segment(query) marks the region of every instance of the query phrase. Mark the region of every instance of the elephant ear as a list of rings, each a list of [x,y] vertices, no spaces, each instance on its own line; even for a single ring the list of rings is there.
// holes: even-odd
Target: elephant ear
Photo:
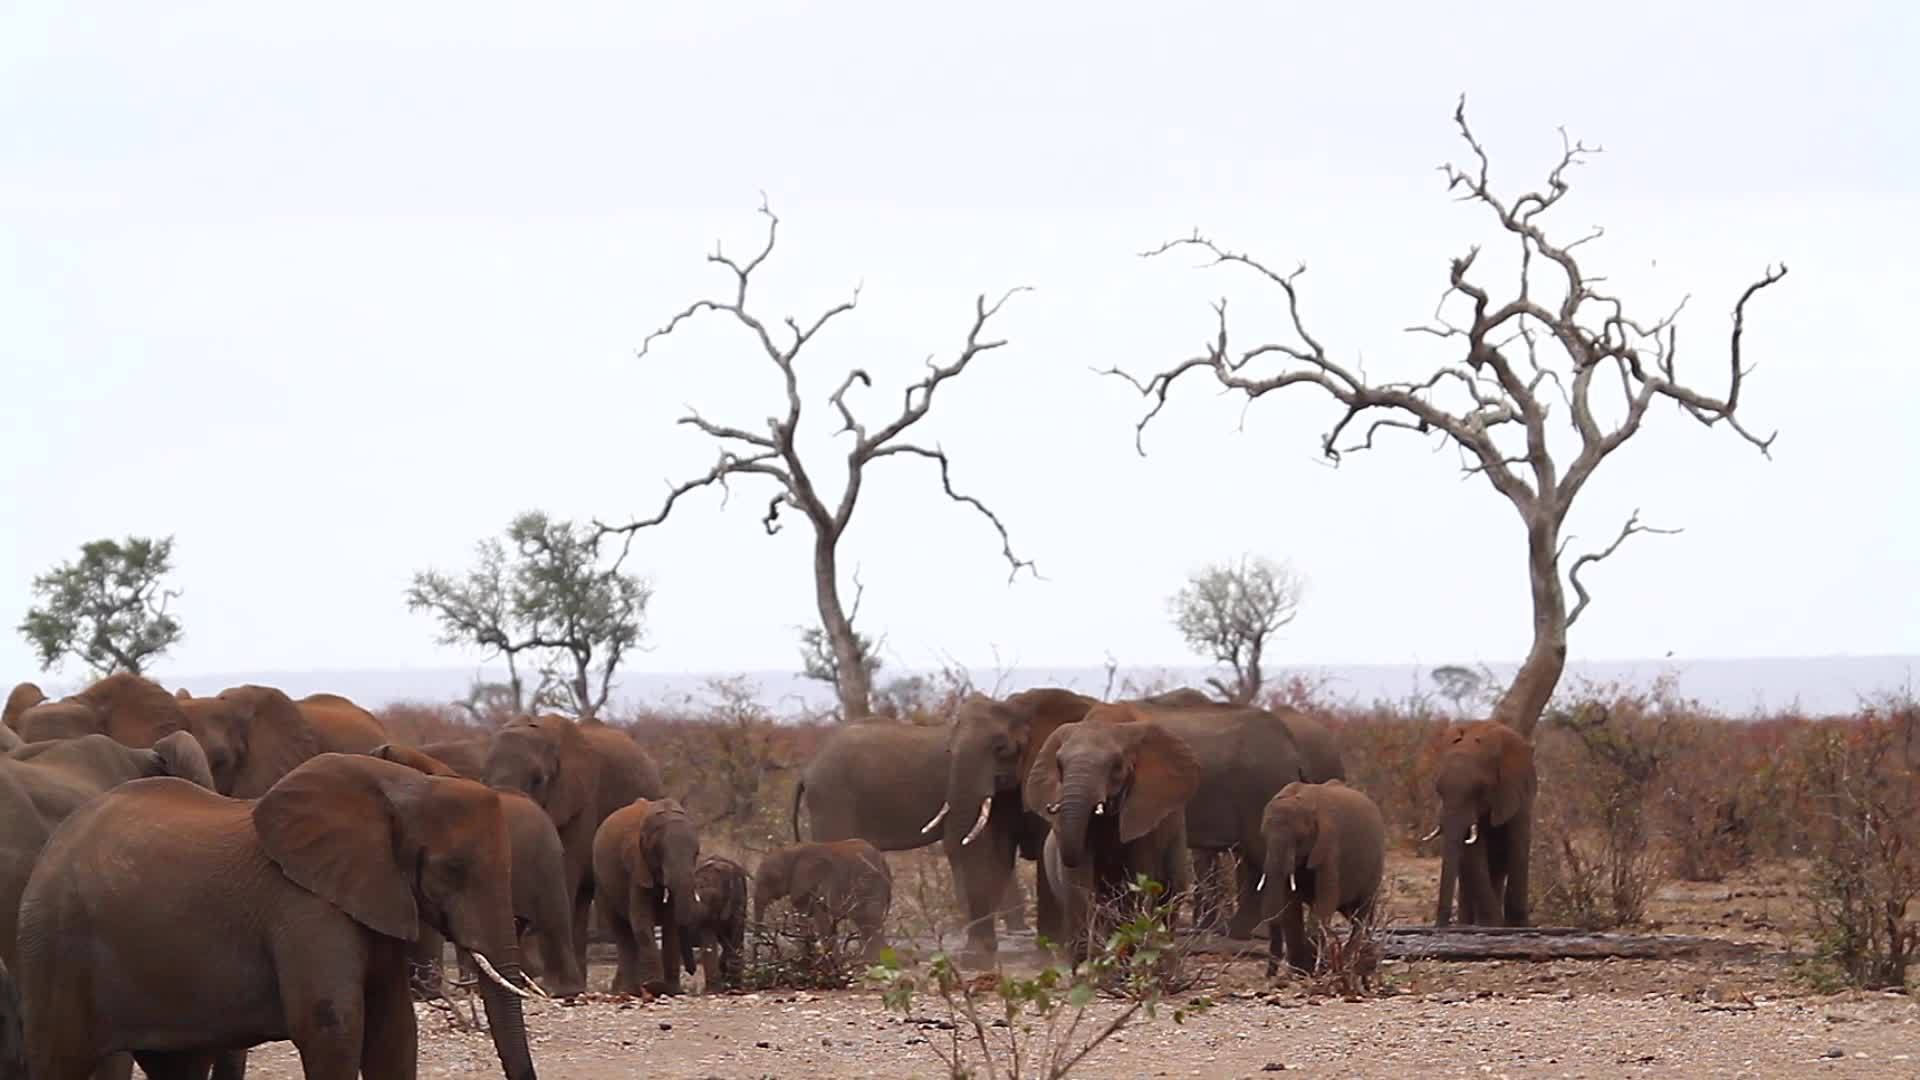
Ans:
[[[1011,695],[1003,704],[1025,718],[1026,735],[1020,765],[1021,775],[1029,775],[1042,750],[1055,731],[1065,725],[1077,722],[1098,702],[1094,699],[1061,688],[1040,688]]]
[[[1119,840],[1128,844],[1153,830],[1169,815],[1184,808],[1198,788],[1200,776],[1199,761],[1184,739],[1151,721],[1135,720],[1119,725],[1132,733],[1133,778],[1119,818]]]
[[[1490,822],[1495,825],[1503,825],[1511,821],[1534,795],[1537,783],[1531,744],[1525,737],[1496,721],[1489,721],[1484,737],[1493,743],[1495,781],[1489,796],[1490,806]]]
[[[594,748],[573,720],[557,715],[544,715],[535,720],[537,726],[552,733],[555,740],[555,770],[549,781],[545,806],[555,822],[567,822],[592,810],[598,799],[599,764],[594,758]]]
[[[17,731],[19,718],[27,710],[47,699],[41,688],[32,682],[23,682],[16,685],[6,699],[4,707],[0,707],[0,725]]]
[[[1316,916],[1323,920],[1330,919],[1335,912],[1340,894],[1339,871],[1340,863],[1339,830],[1333,815],[1324,807],[1315,811],[1316,836],[1307,859],[1307,868],[1316,872],[1315,895],[1313,905]]]
[[[297,767],[255,802],[251,817],[265,853],[290,880],[337,907],[376,933],[410,942],[417,939],[420,919],[409,874],[400,859],[400,807],[424,795],[429,781],[425,775],[365,756],[326,754]]]
[[[188,780],[211,791],[217,790],[207,757],[198,739],[188,731],[178,731],[163,737],[154,744],[152,750],[162,771],[166,775]]]
[[[257,798],[299,765],[322,752],[322,747],[316,734],[290,698],[280,690],[266,686],[247,685],[223,690],[217,697],[239,706],[244,716],[237,750],[240,760],[231,795],[241,798]]]
[[[1062,725],[1050,733],[1035,754],[1023,786],[1023,801],[1027,810],[1040,815],[1051,822],[1055,816],[1048,808],[1056,804],[1060,797],[1060,782],[1058,754],[1068,730]]]

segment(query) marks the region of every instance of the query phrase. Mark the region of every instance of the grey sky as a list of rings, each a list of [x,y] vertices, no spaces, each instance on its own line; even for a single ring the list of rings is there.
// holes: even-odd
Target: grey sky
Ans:
[[[718,237],[737,252],[758,242],[757,190],[765,187],[785,225],[759,297],[768,313],[811,313],[864,281],[861,306],[810,354],[814,444],[837,460],[823,399],[850,363],[876,373],[866,415],[892,409],[925,356],[957,347],[976,293],[1029,283],[998,326],[1011,342],[945,390],[924,434],[953,453],[956,485],[989,500],[1049,580],[1010,586],[990,529],[937,494],[931,471],[907,462],[874,474],[846,552],[868,589],[861,624],[887,634],[892,662],[1148,663],[1182,659],[1162,601],[1192,564],[1250,549],[1293,559],[1312,585],[1279,656],[1313,662],[1511,659],[1527,645],[1522,538],[1510,506],[1440,453],[1403,442],[1329,470],[1314,453],[1334,407],[1309,392],[1241,404],[1188,384],[1132,453],[1138,397],[1091,366],[1147,371],[1191,352],[1210,330],[1208,299],[1230,293],[1249,341],[1278,311],[1249,280],[1133,253],[1195,227],[1283,266],[1306,261],[1307,314],[1322,341],[1379,376],[1431,362],[1433,347],[1400,331],[1430,314],[1450,257],[1489,234],[1484,212],[1450,202],[1435,166],[1463,153],[1448,117],[1461,90],[1503,186],[1534,185],[1559,149],[1556,125],[1603,147],[1556,218],[1563,237],[1607,225],[1587,257],[1650,316],[1690,293],[1682,370],[1720,390],[1731,299],[1771,261],[1792,272],[1752,308],[1747,423],[1782,432],[1773,460],[1665,410],[1583,496],[1573,548],[1605,543],[1631,508],[1683,535],[1643,538],[1590,576],[1597,600],[1573,635],[1577,657],[1920,652],[1914,489],[1920,373],[1906,323],[1920,284],[1920,75],[1908,56],[1920,27],[1913,5],[1707,5],[1395,5],[625,5],[331,4],[298,12],[235,2],[192,6],[11,4],[0,22],[0,476],[11,518],[0,539],[0,671],[32,671],[17,624],[32,576],[97,535],[176,533],[187,638],[170,671],[392,667],[459,662],[399,600],[412,569],[463,566],[474,542],[523,508],[610,518],[652,511],[668,480],[705,470],[713,447],[672,421],[691,402],[711,417],[757,427],[778,392],[766,363],[716,319],[635,360],[639,340],[685,302],[725,284],[701,259]],[[804,528],[763,536],[764,495],[742,482],[724,514],[715,495],[695,497],[637,545],[635,564],[658,582],[647,670],[789,667],[796,627],[814,620]]]

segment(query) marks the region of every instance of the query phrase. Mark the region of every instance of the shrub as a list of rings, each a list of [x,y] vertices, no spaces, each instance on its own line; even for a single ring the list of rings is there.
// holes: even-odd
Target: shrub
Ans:
[[[1144,878],[1130,884],[1131,891],[1148,899],[1136,915],[1114,928],[1078,965],[1049,965],[1030,978],[994,972],[968,976],[943,952],[935,954],[923,968],[903,968],[896,953],[888,949],[866,975],[881,987],[884,1006],[912,1021],[915,997],[927,993],[941,1002],[946,1019],[921,1022],[947,1032],[944,1038],[930,1037],[924,1042],[952,1080],[975,1077],[979,1068],[990,1078],[1056,1080],[1069,1074],[1091,1052],[1143,1013],[1151,1020],[1169,993],[1169,960],[1180,953],[1165,921],[1171,905],[1159,901],[1160,884]],[[1122,999],[1117,1012],[1104,1021],[1088,1022],[1088,1009],[1103,992]],[[1175,1023],[1211,1006],[1210,1000],[1199,996],[1171,1010]]]
[[[1811,825],[1811,873],[1806,892],[1814,925],[1817,963],[1849,985],[1865,988],[1905,987],[1918,929],[1908,911],[1920,889],[1920,721],[1920,705],[1908,696],[1872,706],[1854,725],[1816,727],[1802,740],[1803,766],[1814,814]]]

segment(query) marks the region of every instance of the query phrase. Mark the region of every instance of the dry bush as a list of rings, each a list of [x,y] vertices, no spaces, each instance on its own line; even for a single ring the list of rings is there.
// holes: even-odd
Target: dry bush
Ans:
[[[473,714],[456,704],[439,704],[416,701],[399,701],[371,710],[394,742],[411,745],[480,736],[488,733],[497,723],[479,723]]]
[[[1810,821],[1811,874],[1806,889],[1816,936],[1816,979],[1865,988],[1904,987],[1920,932],[1909,912],[1920,893],[1920,705],[1909,694],[1872,705],[1852,723],[1814,726],[1800,740],[1797,760],[1813,810]]]
[[[1314,969],[1307,978],[1310,993],[1336,995],[1352,1000],[1373,992],[1373,983],[1385,954],[1385,933],[1392,920],[1385,902],[1375,904],[1364,918],[1346,919],[1344,928],[1336,928],[1333,922],[1322,923],[1309,919],[1308,932],[1316,947]]]
[[[1387,703],[1376,703],[1372,708],[1331,711],[1306,711],[1334,731],[1346,769],[1346,783],[1364,792],[1378,805],[1387,824],[1409,843],[1430,831],[1439,808],[1433,785],[1430,749],[1450,720],[1423,701],[1414,710],[1404,710]]]
[[[964,925],[968,918],[956,897],[951,869],[940,846],[936,844],[912,850],[888,852],[887,857],[893,872],[893,902],[889,912],[888,930],[890,939],[908,946],[916,952],[933,952],[942,948],[946,933]],[[1033,865],[1022,860],[1015,864],[1016,875]]]

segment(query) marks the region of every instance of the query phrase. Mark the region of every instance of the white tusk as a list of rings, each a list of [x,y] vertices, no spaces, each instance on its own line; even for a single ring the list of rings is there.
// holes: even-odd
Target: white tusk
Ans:
[[[528,984],[532,992],[515,986],[504,978],[481,953],[474,951],[469,952],[476,965],[485,975],[505,989],[523,998],[532,999],[536,998],[549,999],[552,997],[530,980]]]
[[[1057,815],[1062,808],[1062,802],[1056,801],[1045,806],[1045,813],[1052,815]]]
[[[1256,885],[1256,892],[1263,891],[1266,880],[1266,874],[1263,872]]]
[[[1105,812],[1105,805],[1104,801],[1096,803],[1093,812],[1096,815],[1103,815]]]
[[[938,812],[919,830],[923,834],[929,833],[945,819],[950,809],[950,803],[944,801]]]
[[[1295,875],[1290,873],[1288,877],[1289,887],[1290,890],[1297,893],[1298,891]]]
[[[698,904],[701,902],[697,887],[694,891],[692,899],[694,904]]]
[[[662,903],[671,903],[671,894],[670,887],[662,886]]]
[[[1425,843],[1430,841],[1437,837],[1441,834],[1442,830],[1440,826],[1436,825],[1435,829],[1428,834],[1420,838],[1420,843]]]
[[[990,796],[982,800],[978,817],[972,827],[962,840],[962,846],[970,844],[985,827],[990,816],[992,800]]]
[[[1465,844],[1470,845],[1477,843],[1478,831],[1477,821],[1471,825],[1468,835],[1465,840]]]

